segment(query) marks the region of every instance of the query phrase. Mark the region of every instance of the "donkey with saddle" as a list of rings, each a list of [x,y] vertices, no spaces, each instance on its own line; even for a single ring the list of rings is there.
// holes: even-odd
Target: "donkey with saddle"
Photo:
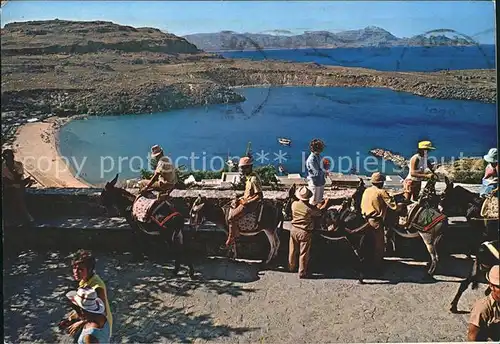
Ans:
[[[101,202],[108,210],[115,206],[121,215],[125,218],[133,230],[135,235],[142,233],[151,236],[157,236],[170,246],[173,254],[175,262],[174,275],[177,275],[180,268],[180,262],[182,261],[188,265],[189,276],[194,279],[194,268],[192,264],[190,255],[186,251],[186,247],[184,235],[184,218],[180,212],[167,200],[157,199],[153,193],[136,196],[121,188],[116,187],[118,177],[118,173],[115,178],[106,184],[101,194]],[[141,238],[137,238],[138,242],[142,242]]]

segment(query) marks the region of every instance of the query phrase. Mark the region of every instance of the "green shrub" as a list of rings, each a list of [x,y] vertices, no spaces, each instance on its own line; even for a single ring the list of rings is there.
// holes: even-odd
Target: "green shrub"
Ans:
[[[179,183],[183,182],[191,175],[193,175],[197,182],[203,179],[220,179],[223,172],[227,172],[228,169],[226,168],[220,171],[192,171],[188,170],[185,166],[179,166],[176,170],[177,178]],[[271,165],[255,167],[254,171],[259,177],[261,179],[262,185],[277,187],[278,181],[275,176],[276,172],[276,168]],[[140,177],[143,179],[149,179],[153,177],[153,172],[149,170],[143,169],[140,172]],[[244,188],[244,182],[243,178],[238,185],[234,185],[237,190]]]
[[[471,184],[481,184],[484,173],[485,168],[487,163],[481,159],[473,159],[463,158],[453,163],[453,178],[454,182],[460,183]]]

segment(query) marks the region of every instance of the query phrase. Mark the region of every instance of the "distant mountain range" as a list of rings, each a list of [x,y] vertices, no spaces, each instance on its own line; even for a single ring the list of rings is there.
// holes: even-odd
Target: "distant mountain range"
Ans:
[[[461,37],[450,38],[444,35],[427,36],[419,35],[409,38],[398,38],[386,30],[375,26],[369,26],[363,29],[343,31],[335,33],[327,31],[307,31],[302,34],[294,35],[285,30],[274,30],[272,34],[238,33],[231,31],[223,31],[215,33],[200,33],[183,36],[186,40],[195,45],[200,49],[207,51],[244,50],[277,49],[329,48],[358,47],[381,47],[404,46],[451,46],[472,45],[476,44]]]

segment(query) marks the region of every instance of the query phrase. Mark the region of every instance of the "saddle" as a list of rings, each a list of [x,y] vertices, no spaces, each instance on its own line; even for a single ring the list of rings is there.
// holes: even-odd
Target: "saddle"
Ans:
[[[498,246],[498,240],[497,242],[491,241],[487,241],[489,242],[483,242],[482,245],[484,245],[496,259],[500,259],[500,254],[498,249],[499,248],[495,247]],[[496,244],[496,246],[494,245]]]
[[[260,202],[257,206],[256,209],[246,214],[238,220],[238,224],[240,231],[247,232],[251,232],[256,231],[259,227],[262,219],[264,207],[264,203]]]
[[[485,199],[481,208],[481,212],[480,213],[481,217],[487,218],[490,219],[498,219],[499,217],[499,201],[498,197],[494,194],[489,194]]]
[[[132,214],[135,219],[140,222],[145,223],[151,223],[151,221],[155,222],[158,225],[163,227],[169,220],[176,216],[182,215],[177,211],[176,211],[172,204],[166,200],[158,200],[152,193],[145,196],[139,196],[135,201],[132,206]],[[151,198],[152,195],[155,198]]]
[[[419,207],[417,202],[415,202],[408,205],[407,210],[408,208],[408,213],[406,217],[399,217],[399,225],[405,228],[409,228],[412,224],[413,220],[418,217],[418,216],[423,209],[423,207]]]

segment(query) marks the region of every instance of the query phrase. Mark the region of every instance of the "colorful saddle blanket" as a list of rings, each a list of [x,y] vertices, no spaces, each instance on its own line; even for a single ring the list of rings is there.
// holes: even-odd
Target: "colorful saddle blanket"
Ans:
[[[152,198],[141,196],[134,202],[132,209],[132,214],[138,221],[143,222],[149,222],[150,220],[147,215],[152,213],[150,211],[152,207],[156,205],[161,206],[163,202],[158,202],[156,198]]]

